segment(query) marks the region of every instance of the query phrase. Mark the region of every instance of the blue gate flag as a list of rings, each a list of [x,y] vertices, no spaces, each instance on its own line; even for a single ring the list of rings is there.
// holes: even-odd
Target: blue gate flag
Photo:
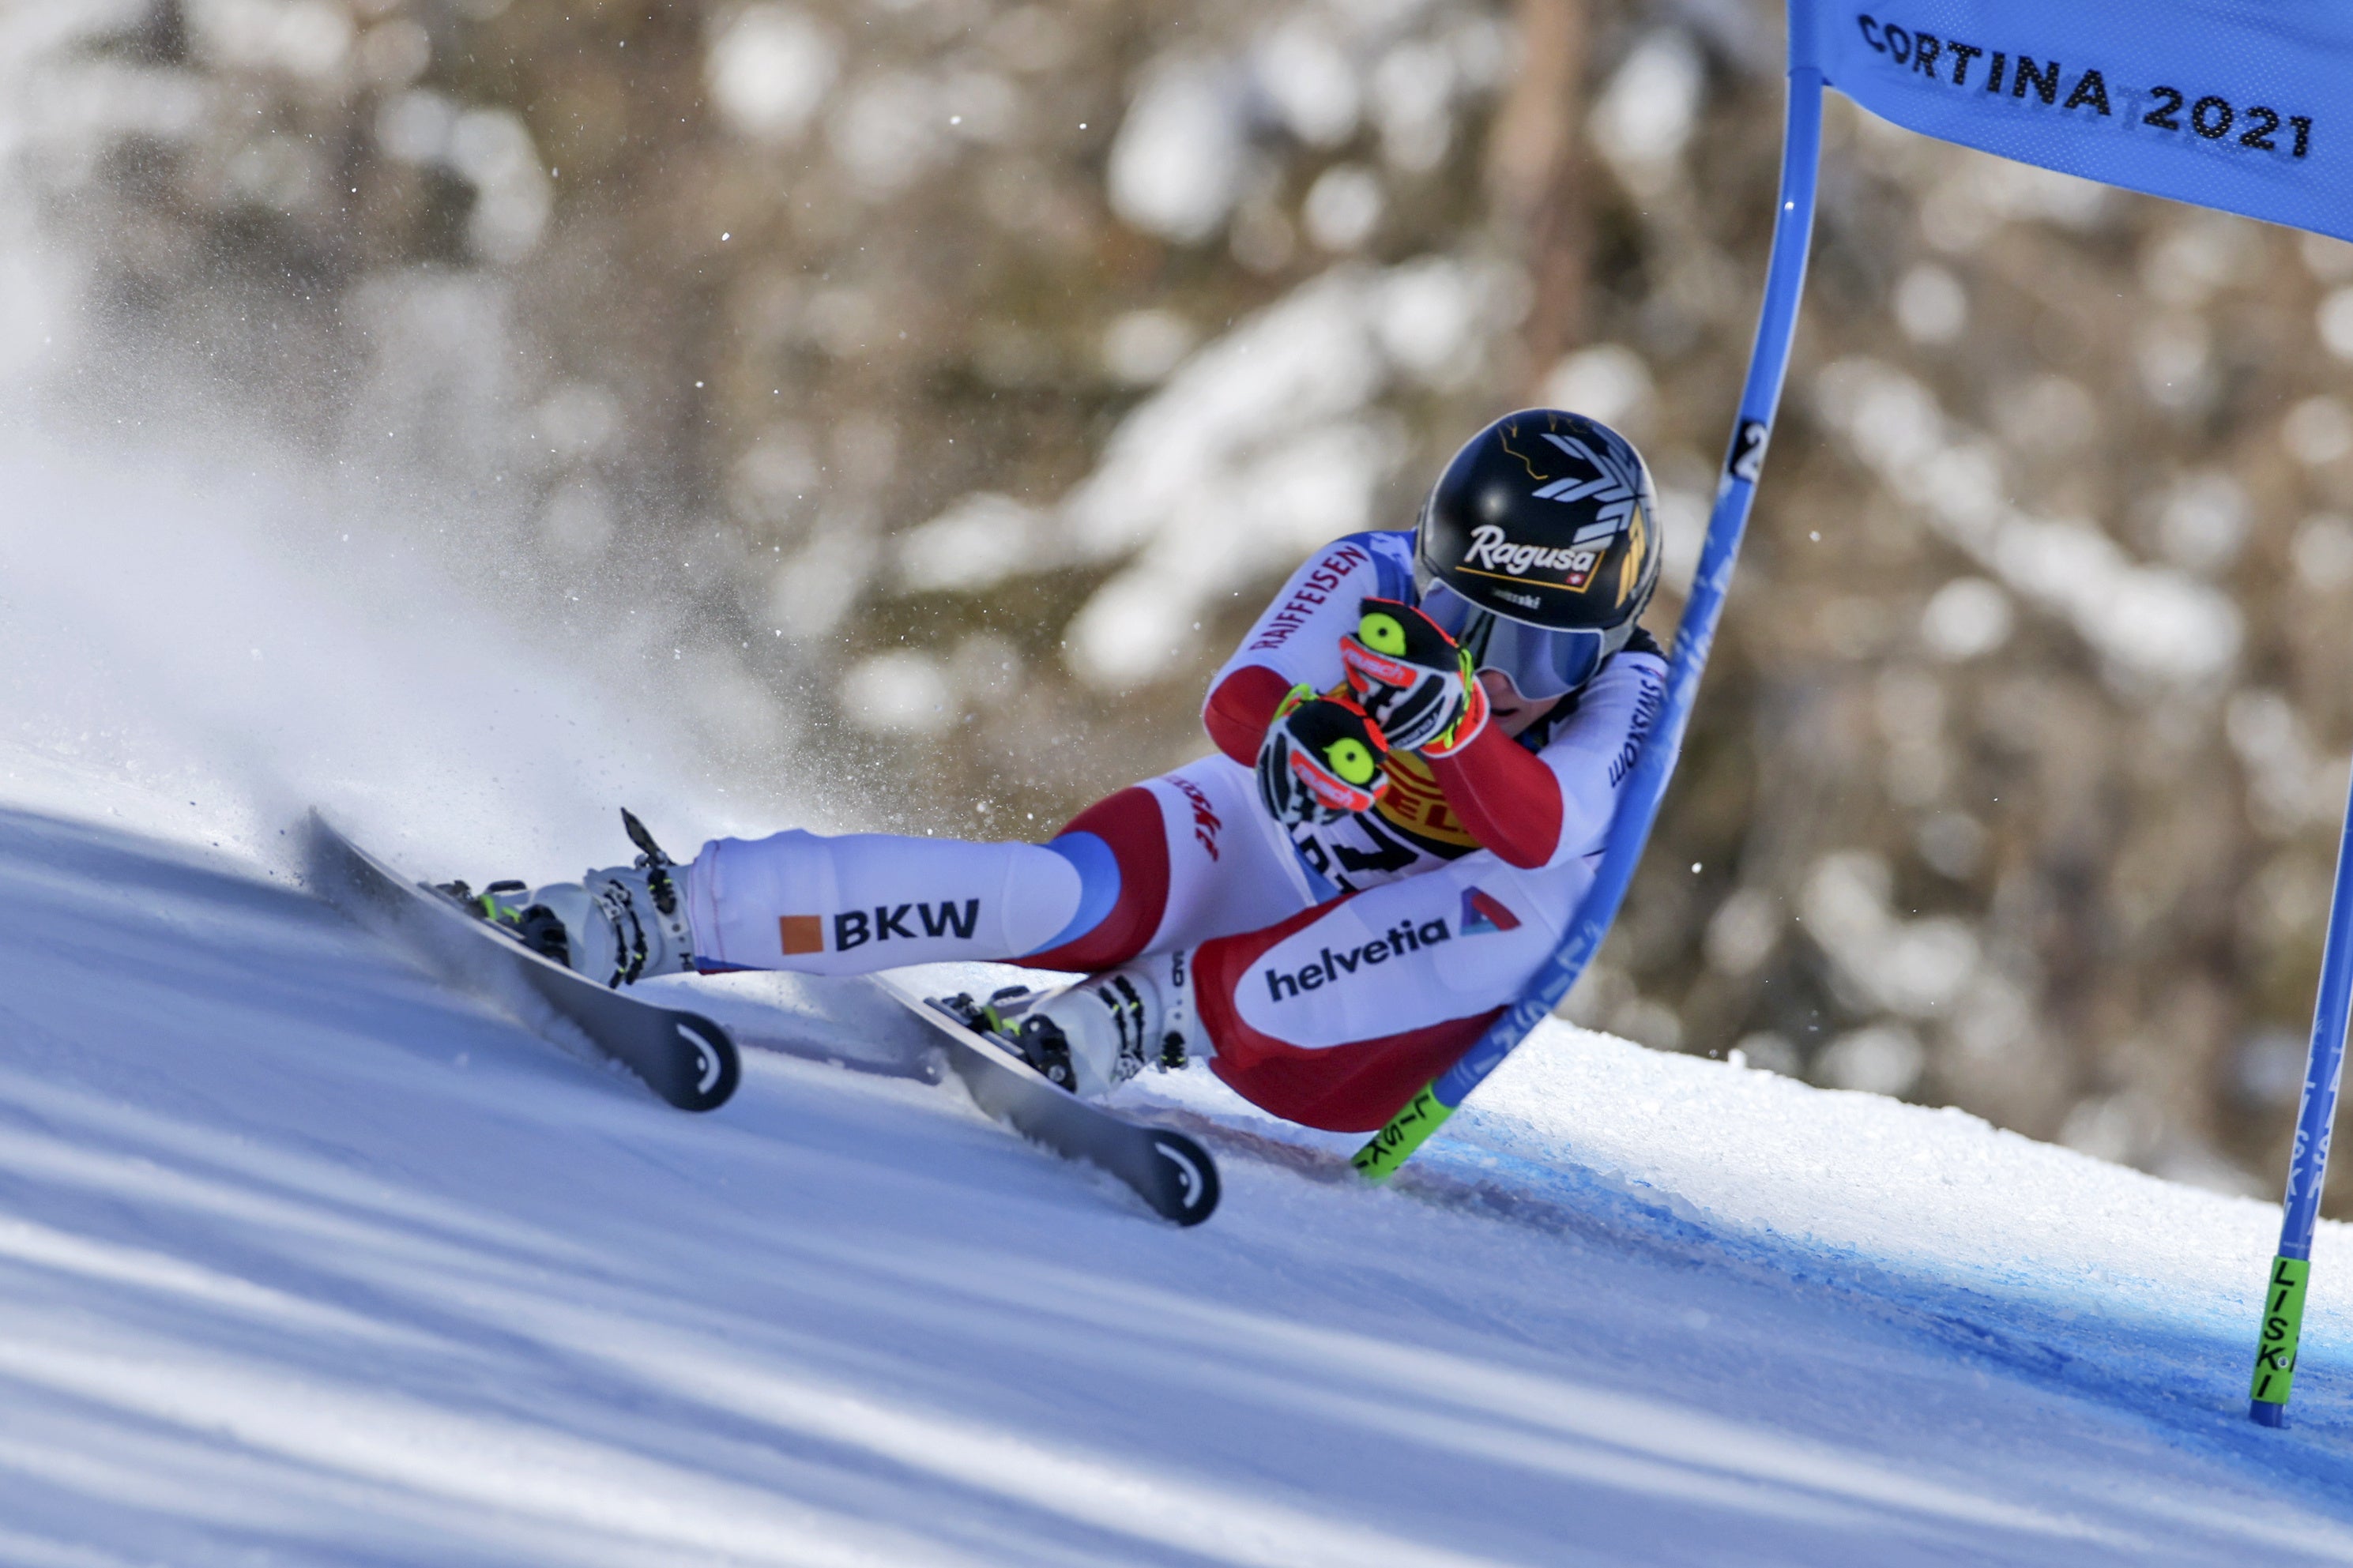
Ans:
[[[1831,85],[1880,117],[1924,134],[2083,178],[2353,240],[2353,0],[1788,0],[1790,56],[1780,190],[1763,303],[1733,436],[1668,668],[1666,696],[1621,795],[1595,878],[1558,947],[1511,1007],[1353,1157],[1356,1169],[1376,1182],[1394,1173],[1567,994],[1599,947],[1625,897],[1672,777],[1761,473],[1796,327],[1814,211],[1822,89]],[[2295,1367],[2304,1289],[2353,1001],[2353,805],[2349,803],[2294,1161],[2250,1405],[2255,1421],[2280,1426]]]
[[[2353,240],[2353,4],[2344,0],[1790,0],[1790,66],[1817,68],[1829,84],[1883,119],[1931,136],[2087,179]]]
[[[1789,0],[1791,75],[1816,73],[1868,110],[1924,134],[2091,180],[2353,240],[2353,0]],[[2299,1348],[2300,1320],[2353,1005],[2353,803],[2348,803],[2279,1243],[2268,1280],[2249,1415],[2263,1426],[2283,1426]]]
[[[1411,1100],[1351,1161],[1358,1172],[1377,1182],[1393,1173],[1566,996],[1602,943],[1630,886],[1672,777],[1725,598],[1763,466],[1789,358],[1810,248],[1816,199],[1822,94],[1820,74],[1808,67],[1789,72],[1779,195],[1763,302],[1736,422],[1694,575],[1670,658],[1663,700],[1638,754],[1610,825],[1599,867],[1561,942],[1514,1004],[1499,1016],[1463,1056]]]

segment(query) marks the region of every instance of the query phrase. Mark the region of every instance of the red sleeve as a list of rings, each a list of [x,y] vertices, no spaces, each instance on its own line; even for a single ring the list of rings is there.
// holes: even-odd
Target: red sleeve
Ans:
[[[1235,670],[1213,689],[1204,710],[1204,722],[1212,740],[1222,752],[1247,768],[1254,765],[1266,731],[1274,713],[1292,688],[1277,671],[1261,665],[1246,665]]]
[[[1530,869],[1546,864],[1558,846],[1564,814],[1560,783],[1543,761],[1508,737],[1492,721],[1467,747],[1449,756],[1429,761],[1451,808],[1480,844],[1514,866]]]

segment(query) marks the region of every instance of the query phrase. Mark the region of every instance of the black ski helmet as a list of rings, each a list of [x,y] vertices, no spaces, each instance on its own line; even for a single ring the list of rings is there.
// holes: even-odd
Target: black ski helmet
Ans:
[[[1472,605],[1520,624],[1553,630],[1601,633],[1601,658],[1624,647],[1655,589],[1661,557],[1654,490],[1646,464],[1630,442],[1600,422],[1561,410],[1534,408],[1505,416],[1477,434],[1449,461],[1426,502],[1417,526],[1414,574],[1422,595],[1440,583]]]

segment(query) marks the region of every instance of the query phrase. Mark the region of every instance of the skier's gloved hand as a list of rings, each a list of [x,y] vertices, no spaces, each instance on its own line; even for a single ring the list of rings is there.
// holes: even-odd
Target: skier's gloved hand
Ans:
[[[1468,743],[1486,724],[1490,709],[1467,652],[1418,607],[1398,601],[1369,597],[1363,600],[1357,631],[1340,639],[1340,650],[1351,689],[1393,748],[1418,751],[1428,756],[1447,756]]]
[[[1256,774],[1262,800],[1272,817],[1285,826],[1331,823],[1370,807],[1388,785],[1382,765],[1389,749],[1381,731],[1356,703],[1345,697],[1318,697],[1304,684],[1293,689],[1268,727],[1258,755]]]

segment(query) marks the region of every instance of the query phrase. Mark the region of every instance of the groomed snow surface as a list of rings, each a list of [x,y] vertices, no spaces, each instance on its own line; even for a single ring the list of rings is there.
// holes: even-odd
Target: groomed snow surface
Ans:
[[[1330,1140],[1265,1121],[1198,1070],[1129,1087],[1130,1108],[1199,1130],[1223,1155],[1224,1208],[1198,1230],[1161,1225],[1108,1182],[1027,1146],[977,1114],[957,1086],[849,1071],[754,1049],[732,1104],[693,1118],[452,994],[294,888],[264,849],[212,847],[186,816],[158,837],[131,793],[1,770],[0,904],[10,911],[0,1024],[0,1563],[28,1565],[272,1563],[1409,1564],[2353,1562],[2353,1245],[2324,1226],[2291,1430],[2259,1430],[2242,1414],[2253,1321],[2277,1211],[2163,1183],[1939,1113],[1553,1026],[1520,1054],[1389,1192],[1353,1186]],[[758,980],[720,996],[730,1018],[757,1020]]]

